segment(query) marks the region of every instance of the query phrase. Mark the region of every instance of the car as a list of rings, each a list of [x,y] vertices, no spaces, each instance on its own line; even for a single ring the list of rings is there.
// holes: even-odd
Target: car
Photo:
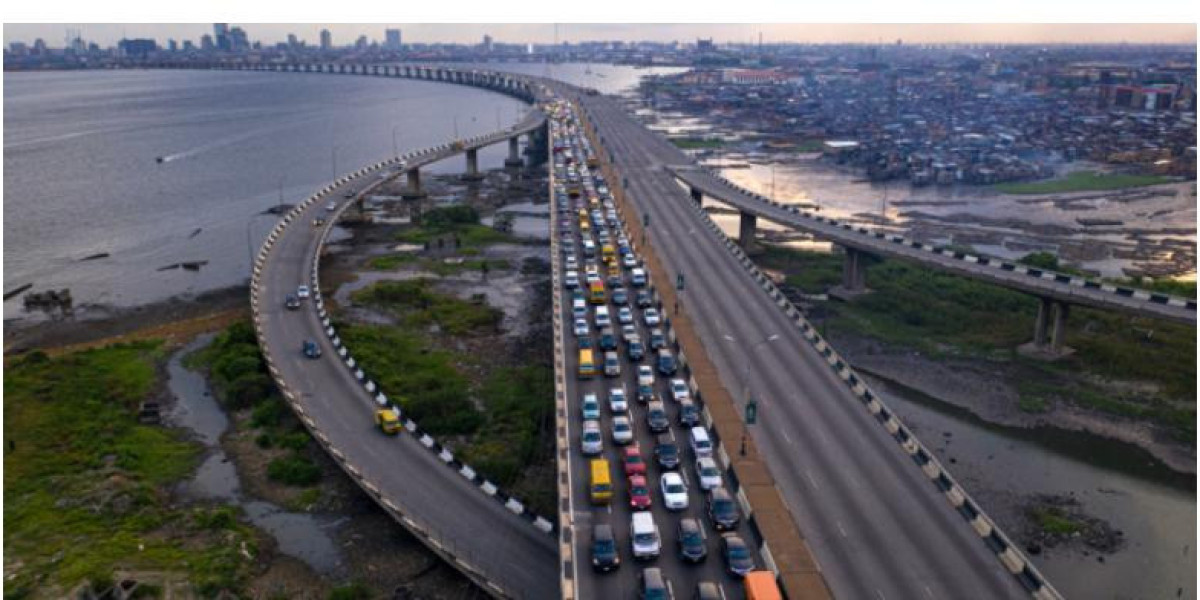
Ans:
[[[672,378],[669,382],[673,400],[679,401],[690,397],[690,390],[687,382],[680,378]]]
[[[611,351],[616,349],[618,344],[615,336],[611,328],[605,328],[601,330],[600,337],[600,349],[607,351]]]
[[[647,327],[652,327],[660,324],[661,320],[657,308],[649,307],[643,310],[643,321]]]
[[[337,210],[337,203],[334,201],[328,201],[325,206],[325,210],[331,212]],[[353,193],[349,196],[347,198],[353,197]]]
[[[354,198],[357,192],[357,190],[353,189],[349,189],[343,194],[343,198],[348,199]]]
[[[598,421],[584,421],[581,435],[581,449],[583,454],[587,456],[600,455],[603,451],[603,440]]]
[[[585,335],[577,338],[578,349],[593,349],[593,339],[589,335]]]
[[[647,406],[646,421],[649,428],[652,433],[661,433],[667,431],[670,426],[670,421],[663,402],[659,400],[654,400],[649,402]]]
[[[666,347],[666,339],[662,330],[654,327],[650,332],[649,346],[651,350],[658,350]]]
[[[620,559],[612,526],[607,523],[597,523],[592,526],[592,541],[591,550],[593,567],[596,571],[605,572],[618,568],[620,564]]]
[[[634,287],[645,287],[647,284],[647,278],[645,270],[639,267],[631,270],[631,282]]]
[[[629,307],[621,307],[618,311],[618,321],[622,324],[632,324],[634,320],[633,313]]]
[[[614,351],[607,351],[604,355],[604,373],[606,377],[619,377],[621,372],[619,355]]]
[[[578,271],[578,263],[576,258],[573,253],[566,256],[565,263],[565,268],[569,271]]]
[[[639,511],[631,515],[631,543],[634,559],[650,559],[659,556],[661,549],[661,544],[658,529],[654,522],[652,513]]]
[[[663,375],[669,376],[675,374],[678,368],[677,363],[672,353],[664,348],[657,350],[656,357],[657,371]]]
[[[621,325],[622,339],[627,342],[633,339],[639,337],[636,326],[632,324]]]
[[[595,312],[595,323],[597,328],[601,329],[612,326],[612,323],[609,311],[607,306],[597,306]]]
[[[638,262],[635,256],[631,253],[625,253],[622,262],[624,268],[628,269],[632,269],[638,266]]]
[[[707,514],[715,529],[719,531],[725,531],[735,529],[740,521],[740,515],[735,502],[732,497],[723,486],[709,490],[707,500]]]
[[[578,318],[574,320],[573,328],[574,334],[578,337],[588,336],[590,332],[590,328],[586,319]]]
[[[611,389],[608,396],[610,411],[615,415],[621,415],[626,414],[629,409],[627,400],[624,388],[617,387]]]
[[[629,301],[628,294],[624,287],[614,287],[611,292],[611,299],[614,305],[623,306],[628,305]]]
[[[750,550],[743,539],[735,533],[727,533],[722,536],[722,554],[725,560],[727,571],[736,577],[743,577],[754,569],[754,561]]]
[[[325,219],[321,218],[314,218],[312,221],[312,226],[315,227],[320,227],[324,225],[325,223]]]
[[[649,510],[652,504],[652,500],[647,485],[645,477],[640,475],[635,475],[628,478],[628,488],[630,508],[634,510]]]
[[[600,406],[597,398],[594,393],[589,393],[584,395],[581,404],[582,419],[587,420],[600,420]]]
[[[641,589],[639,598],[642,600],[669,600],[673,598],[673,594],[669,585],[667,583],[660,568],[645,568],[640,575],[640,585]]]
[[[647,470],[647,466],[640,449],[636,444],[625,448],[623,458],[623,464],[626,476],[641,475],[646,475]]]
[[[588,270],[585,271],[585,281],[589,286],[594,282],[598,282],[602,280],[601,279],[598,271],[593,270],[595,265],[588,265]]]
[[[634,439],[633,428],[628,416],[623,415],[613,416],[612,435],[614,442],[619,445],[626,445],[633,442]]]
[[[656,437],[654,452],[655,459],[658,465],[664,469],[674,469],[678,467],[680,463],[680,455],[678,446],[669,434],[661,434]]]
[[[698,484],[701,489],[706,491],[723,486],[721,475],[714,458],[710,457],[700,457],[695,462],[695,466]]]
[[[648,366],[644,365],[640,365],[637,369],[637,382],[639,386],[648,386],[653,387],[654,383],[654,374],[652,369]]]
[[[579,287],[579,280],[577,271],[567,271],[564,280],[564,284],[566,288],[570,289],[574,289]]]
[[[712,581],[699,581],[693,596],[693,600],[725,600],[725,597],[717,583]]]
[[[645,350],[641,340],[636,338],[629,341],[629,342],[626,354],[631,361],[640,362],[645,357]]]
[[[311,359],[316,359],[321,357],[322,353],[315,341],[311,340],[304,340],[302,349],[305,356]]]
[[[641,290],[636,293],[635,304],[640,308],[645,308],[653,305],[653,300],[651,294],[646,290]]]
[[[310,290],[306,285],[301,285],[297,287],[296,295],[299,299],[305,299],[310,297]]]
[[[575,319],[586,318],[588,314],[588,309],[586,301],[578,299],[574,299],[572,302],[572,317]]]
[[[689,399],[680,400],[679,423],[686,428],[690,428],[699,425],[701,419],[699,410],[695,402]]]
[[[297,296],[293,294],[287,294],[285,297],[285,307],[290,310],[294,310],[299,309],[301,304]]]
[[[680,474],[675,472],[666,472],[660,476],[660,490],[663,497],[666,508],[670,510],[685,510],[688,506],[688,497],[687,488]]]
[[[679,520],[677,531],[677,545],[680,558],[687,562],[697,563],[705,560],[707,553],[704,535],[699,521],[695,518],[687,517]]]

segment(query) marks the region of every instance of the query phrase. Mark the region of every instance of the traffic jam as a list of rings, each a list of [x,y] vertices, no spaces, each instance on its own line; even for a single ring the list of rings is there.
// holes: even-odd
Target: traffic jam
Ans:
[[[568,105],[560,102],[548,106],[552,131],[552,225],[561,269],[564,361],[568,368],[566,390],[569,426],[572,431],[571,468],[576,557],[582,579],[585,564],[600,577],[614,577],[623,596],[635,585],[641,598],[744,598],[743,578],[760,567],[738,501],[727,482],[699,404],[692,394],[669,340],[669,327],[654,294],[646,264],[633,248],[609,186],[601,174],[599,160]],[[751,579],[769,578],[774,588],[774,573],[759,571]]]

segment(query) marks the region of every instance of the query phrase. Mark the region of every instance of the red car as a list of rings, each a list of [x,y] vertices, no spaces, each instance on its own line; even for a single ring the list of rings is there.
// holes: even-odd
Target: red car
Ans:
[[[625,448],[623,458],[625,474],[629,477],[637,475],[645,476],[647,469],[646,465],[638,446],[634,445]]]
[[[631,508],[635,510],[649,510],[651,507],[651,497],[644,476],[636,475],[629,478],[628,482],[629,486],[630,502]]]

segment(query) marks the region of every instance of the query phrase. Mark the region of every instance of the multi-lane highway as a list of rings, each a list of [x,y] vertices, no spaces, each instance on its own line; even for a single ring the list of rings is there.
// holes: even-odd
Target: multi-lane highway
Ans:
[[[636,293],[650,291],[633,283],[630,267],[622,267],[618,278],[629,299],[620,305],[613,300],[613,282],[600,258],[598,231],[606,230],[614,246],[626,233],[618,220],[616,225],[589,217],[591,232],[579,231],[579,210],[587,214],[597,209],[603,216],[616,209],[609,195],[595,193],[591,182],[606,183],[584,165],[583,131],[563,125],[551,139],[574,153],[571,159],[555,154],[554,177],[565,189],[568,165],[573,170],[572,181],[587,191],[578,198],[569,200],[560,188],[553,211],[554,245],[560,266],[570,256],[577,264],[580,294],[585,294],[584,272],[589,264],[601,271],[607,296],[603,304],[587,303],[588,332],[579,336],[573,329],[572,290],[565,290],[560,331],[565,376],[571,486],[570,493],[570,520],[574,530],[575,581],[578,597],[590,599],[631,597],[638,588],[641,569],[649,567],[659,568],[676,598],[690,598],[700,581],[713,582],[729,600],[743,597],[741,580],[727,574],[719,540],[723,532],[716,531],[705,511],[706,495],[700,487],[686,427],[680,425],[680,403],[673,400],[668,377],[655,371],[654,394],[664,405],[671,425],[664,434],[652,433],[646,420],[648,405],[637,400],[637,366],[655,367],[653,352],[647,345],[645,357],[638,361],[630,359],[628,344],[618,340],[620,375],[612,377],[599,373],[589,379],[578,378],[579,352],[584,337],[593,344],[598,363],[603,363],[603,352],[598,347],[601,330],[595,326],[595,310],[602,305],[612,312],[612,329],[618,338],[624,338],[616,313],[624,306],[630,309],[639,340],[648,345],[653,328],[665,332],[666,324],[650,327],[644,321],[645,310],[636,304]],[[630,480],[625,476],[622,455],[630,446],[639,448],[646,464],[645,478],[651,501],[649,512],[659,529],[661,556],[650,560],[634,560],[631,548]],[[612,526],[622,564],[612,573],[592,573],[592,526],[601,522]],[[598,423],[603,436],[603,451],[597,456],[585,456],[581,450],[582,398],[593,394],[600,404]],[[679,558],[677,544],[679,522],[686,517],[698,522],[708,555],[702,563],[692,565]],[[588,490],[591,459],[607,458],[613,482],[613,496],[608,504],[593,504]],[[665,472],[679,473],[688,488],[688,507],[680,512],[666,509],[658,482]],[[679,465],[665,470],[655,461],[654,450],[658,434],[672,439],[679,451]],[[626,445],[614,443],[613,422],[618,415],[630,418],[634,434],[633,442]],[[752,549],[758,545],[743,519],[731,533],[740,536]],[[615,412],[609,403],[613,389],[622,390],[629,410]],[[586,240],[598,243],[596,253],[591,259],[580,250]],[[566,239],[572,241],[572,249],[560,249]],[[589,204],[588,197],[607,199]]]
[[[514,597],[547,598],[558,594],[554,537],[534,527],[530,521],[511,512],[409,435],[383,436],[373,424],[375,401],[342,361],[324,331],[325,327],[311,306],[289,311],[282,303],[286,294],[296,292],[298,286],[310,284],[322,230],[309,224],[315,219],[327,217],[326,202],[349,203],[348,196],[382,180],[380,172],[370,172],[333,187],[318,201],[309,203],[275,239],[260,272],[256,292],[256,319],[261,325],[263,348],[302,411],[320,430],[322,440],[341,461],[353,468],[357,479],[379,489],[374,495],[395,505],[405,525],[423,535],[423,540],[490,591]],[[540,125],[542,116],[536,113],[512,129],[456,145],[447,144],[410,159],[408,169],[459,153],[461,148],[496,141]],[[300,351],[305,340],[314,341],[323,351],[323,357],[310,360]]]
[[[728,389],[740,389],[743,369],[760,404],[760,424],[751,432],[761,453],[766,456],[776,483],[818,560],[835,596],[845,598],[1008,598],[1027,594],[893,439],[866,411],[808,342],[708,228],[689,203],[693,202],[666,166],[678,163],[679,151],[632,120],[616,103],[606,97],[574,94],[570,88],[560,88],[583,105],[627,186],[627,194],[642,213],[650,216],[652,245],[668,271],[668,281],[686,273],[685,307]],[[778,335],[769,345],[756,343]]]

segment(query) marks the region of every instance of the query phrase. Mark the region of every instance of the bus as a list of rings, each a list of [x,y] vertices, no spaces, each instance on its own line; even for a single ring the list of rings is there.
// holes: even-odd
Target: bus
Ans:
[[[591,304],[600,305],[605,304],[606,300],[604,285],[602,281],[598,280],[593,280],[589,285],[589,300]]]
[[[592,349],[588,348],[579,349],[579,354],[578,375],[579,379],[589,379],[595,376],[596,372],[596,367]]]
[[[590,460],[590,478],[589,491],[592,504],[609,504],[611,499],[613,490],[609,463],[606,459],[600,458]]]
[[[602,247],[602,259],[605,264],[615,264],[616,256],[615,248],[609,243],[605,243]]]

